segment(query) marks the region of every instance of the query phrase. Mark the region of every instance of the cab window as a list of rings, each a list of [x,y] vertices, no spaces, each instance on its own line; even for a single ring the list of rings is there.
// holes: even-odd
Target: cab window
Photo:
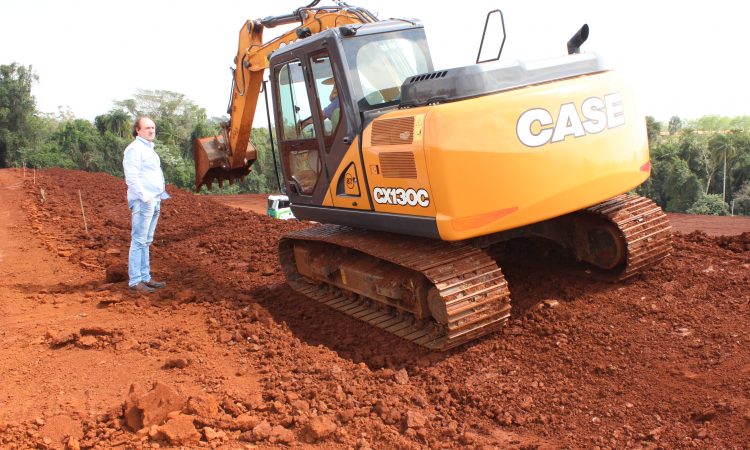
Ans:
[[[282,162],[286,169],[287,182],[292,186],[294,193],[302,195],[312,195],[317,184],[322,168],[315,131],[313,124],[311,102],[306,88],[304,68],[299,60],[294,60],[280,66],[276,71],[275,80],[278,87],[278,100],[277,107],[279,112],[280,130],[280,150]]]
[[[368,106],[373,106],[400,100],[400,88],[406,78],[429,70],[427,58],[418,42],[402,37],[374,39],[366,43],[356,50],[356,62],[357,74],[361,87],[364,100]]]
[[[329,56],[326,52],[319,52],[311,55],[311,66],[315,83],[315,87],[318,100],[318,105],[323,123],[323,132],[324,136],[332,136],[339,124],[341,115],[341,106],[338,95],[338,83],[334,76]]]
[[[304,78],[304,71],[300,62],[296,60],[283,65],[277,73],[278,79],[279,101],[281,112],[282,122],[281,127],[283,140],[294,140],[314,138],[315,134],[314,127],[310,126],[303,127],[303,122],[312,115]]]

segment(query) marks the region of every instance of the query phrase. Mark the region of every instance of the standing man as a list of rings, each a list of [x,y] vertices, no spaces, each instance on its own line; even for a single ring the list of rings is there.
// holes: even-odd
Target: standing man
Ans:
[[[165,190],[165,180],[160,165],[160,158],[154,150],[155,124],[149,117],[138,117],[134,124],[132,134],[136,139],[124,150],[123,166],[126,183],[128,187],[127,194],[128,205],[131,215],[132,236],[128,262],[129,290],[141,293],[152,293],[155,289],[165,287],[167,283],[152,280],[150,271],[149,248],[153,240],[155,230],[159,217],[161,200],[169,198]]]

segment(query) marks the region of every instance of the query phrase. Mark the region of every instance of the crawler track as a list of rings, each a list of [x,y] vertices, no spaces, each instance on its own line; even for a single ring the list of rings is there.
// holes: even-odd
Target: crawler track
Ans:
[[[288,282],[293,289],[319,302],[416,344],[435,350],[447,350],[497,330],[507,322],[511,308],[508,286],[501,269],[490,255],[482,240],[448,242],[352,228],[335,225],[325,225],[288,234],[279,243],[280,260]],[[651,200],[636,196],[620,195],[598,205],[540,225],[532,225],[528,230],[534,235],[555,239],[563,236],[563,243],[576,242],[571,231],[579,221],[588,223],[592,215],[606,228],[616,227],[611,246],[600,247],[602,251],[609,252],[615,247],[625,254],[624,262],[613,269],[604,271],[602,276],[614,280],[626,280],[667,256],[671,248],[671,228],[665,214]],[[407,305],[395,294],[404,284],[424,286],[423,290],[429,291],[428,300]],[[368,295],[361,286],[370,284],[369,274],[362,275],[361,267],[382,269],[381,277],[372,276],[372,283],[379,283],[392,297],[384,297],[376,288]],[[305,275],[301,274],[296,252],[307,246],[307,258]],[[360,267],[360,290],[346,276]],[[511,233],[497,235],[500,241],[518,236],[518,229]],[[420,288],[407,288],[412,293],[418,293]]]
[[[290,286],[305,295],[351,316],[430,349],[443,350],[457,346],[499,329],[508,319],[511,307],[508,287],[501,270],[494,261],[480,249],[461,243],[452,243],[355,229],[333,225],[326,225],[286,235],[280,242],[280,260]],[[323,280],[309,280],[299,274],[294,259],[294,244],[312,241],[323,242],[334,248],[355,252],[363,258],[374,258],[399,267],[403,270],[418,272],[428,280],[434,293],[431,297],[433,302],[442,302],[443,317],[418,320],[408,312],[344,290]]]
[[[672,248],[671,239],[671,227],[667,217],[658,205],[648,198],[629,195],[620,195],[586,210],[615,224],[622,233],[627,249],[627,257],[626,264],[617,274],[611,274],[619,280],[624,280],[638,274],[644,269],[656,263],[668,255]]]

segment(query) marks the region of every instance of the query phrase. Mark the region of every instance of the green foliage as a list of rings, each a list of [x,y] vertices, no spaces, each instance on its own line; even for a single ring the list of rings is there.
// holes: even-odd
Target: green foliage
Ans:
[[[702,172],[704,167],[703,153],[703,149],[706,145],[706,137],[702,135],[698,135],[695,130],[689,129],[685,129],[679,136],[673,137],[663,145],[677,145],[679,150],[678,157],[686,161],[692,173],[698,174]],[[651,153],[660,151],[660,145],[651,146]]]
[[[30,127],[32,131],[29,142],[24,146],[19,149],[17,158],[12,164],[18,166],[24,164],[30,167],[42,168],[57,167],[68,168],[72,169],[77,167],[70,155],[61,153],[56,145],[51,138],[58,128],[59,122],[53,117],[33,116],[30,122]]]
[[[651,116],[647,116],[646,119],[647,131],[648,139],[651,144],[655,144],[659,139],[661,131],[661,123],[655,120],[655,118]]]
[[[7,167],[18,160],[20,149],[30,145],[31,123],[35,108],[35,100],[31,93],[32,83],[38,80],[38,76],[33,73],[31,65],[27,67],[14,62],[9,65],[0,65],[0,167]]]
[[[162,169],[164,173],[165,178],[168,182],[184,188],[188,188],[192,185],[194,178],[194,170],[192,161],[188,161],[183,158],[177,146],[173,145],[168,145],[157,141],[154,148],[161,160]]]
[[[739,155],[734,166],[731,170],[728,171],[730,181],[728,191],[729,193],[734,189],[736,193],[734,193],[728,198],[727,202],[731,204],[731,199],[738,198],[736,195],[742,196],[749,189],[750,183],[750,151],[747,150]],[[750,149],[750,143],[740,148]],[[749,215],[747,211],[741,214]]]
[[[670,135],[676,134],[682,127],[682,123],[681,119],[677,116],[674,116],[670,118],[670,119],[668,127],[668,131]]]
[[[77,168],[88,171],[102,171],[105,166],[105,156],[101,151],[101,137],[97,130],[91,122],[83,119],[74,119],[76,120],[62,123],[58,129],[52,135],[51,140],[56,143],[59,151],[71,158]]]
[[[121,109],[112,109],[109,113],[101,115],[95,117],[94,123],[99,132],[102,134],[109,132],[121,138],[129,138],[131,135],[132,123],[133,121],[128,113]]]
[[[744,115],[746,116],[741,116],[735,117],[730,119],[729,129],[734,130],[750,131],[750,116]]]
[[[703,194],[686,212],[691,214],[714,215],[728,215],[729,211],[728,205],[723,201],[721,195],[717,194]]]
[[[674,212],[683,212],[693,204],[699,197],[701,193],[701,185],[697,176],[691,172],[686,161],[679,159],[677,149],[673,146],[665,145],[656,149],[652,154],[652,173],[650,179],[636,190],[640,195],[644,195],[653,199],[667,211]]]
[[[743,184],[740,188],[734,195],[734,205],[733,203],[734,210],[734,214],[743,215],[750,215],[750,181]]]
[[[717,132],[725,132],[731,130],[735,130],[750,131],[750,116],[727,117],[715,115],[707,115],[688,122],[688,127],[698,130]]]
[[[721,203],[730,205],[735,196],[740,195],[740,187],[750,181],[750,128],[746,128],[747,124],[747,116],[735,118],[725,118],[717,116],[707,116],[688,123],[688,127],[683,128],[657,142],[651,142],[652,170],[652,178],[638,188],[638,192],[651,197],[668,211],[698,213],[705,210],[707,214],[720,214],[724,209],[714,200],[717,195]],[[746,214],[743,202],[735,209],[735,213]]]
[[[100,147],[102,154],[102,164],[100,170],[119,177],[124,177],[122,162],[122,158],[124,149],[130,142],[132,138],[126,137],[122,137],[107,130],[101,136],[101,142]]]

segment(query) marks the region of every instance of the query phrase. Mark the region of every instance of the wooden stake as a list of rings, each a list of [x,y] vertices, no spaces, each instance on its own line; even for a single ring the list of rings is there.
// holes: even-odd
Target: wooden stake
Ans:
[[[34,166],[33,173],[33,183],[35,186],[35,168]]]
[[[82,213],[83,220],[84,222],[85,232],[88,233],[87,224],[83,205],[82,200],[81,192],[82,191],[78,190],[79,200]]]
[[[26,171],[25,160],[23,163],[23,179],[27,178],[26,177]]]

